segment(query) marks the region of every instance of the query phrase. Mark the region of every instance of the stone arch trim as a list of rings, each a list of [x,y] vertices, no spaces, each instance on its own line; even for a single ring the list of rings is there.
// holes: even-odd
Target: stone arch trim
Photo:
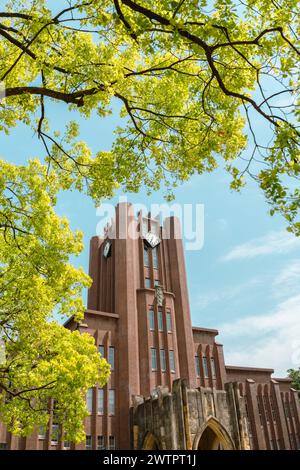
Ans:
[[[162,448],[159,441],[152,432],[147,432],[143,439],[142,450],[153,450],[156,446],[159,450],[160,449]]]
[[[232,439],[230,435],[224,426],[214,417],[210,416],[202,426],[198,430],[195,436],[193,443],[193,450],[197,450],[201,437],[205,430],[209,427],[215,433],[219,440],[225,450],[235,450],[235,446]]]

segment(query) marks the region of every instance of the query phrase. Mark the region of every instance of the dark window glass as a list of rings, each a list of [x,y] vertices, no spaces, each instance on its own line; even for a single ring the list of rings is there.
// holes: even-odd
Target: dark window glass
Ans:
[[[154,247],[152,251],[153,267],[156,269],[158,269],[159,265],[158,267],[158,248],[156,247]]]
[[[164,373],[166,370],[166,358],[165,351],[166,350],[162,349],[160,351],[161,367],[161,369]]]
[[[144,265],[145,267],[149,267],[150,265],[149,254],[149,250],[144,244]]]
[[[195,357],[195,365],[197,377],[200,377],[200,366],[199,357],[197,354]]]
[[[103,435],[98,435],[97,440],[97,450],[105,450],[105,440]]]
[[[158,327],[159,331],[163,331],[163,313],[161,308],[159,308],[158,313]]]
[[[98,351],[101,356],[102,357],[104,357],[105,356],[104,347],[103,345],[99,345],[98,347]]]
[[[167,312],[166,316],[167,326],[167,330],[168,332],[172,332],[172,321],[171,312]]]
[[[86,450],[91,450],[92,448],[92,437],[90,435],[86,435]]]
[[[203,365],[204,377],[207,378],[208,378],[209,374],[208,375],[208,370],[207,357],[205,356],[203,356],[202,361]]]
[[[152,370],[157,370],[157,357],[156,350],[155,348],[151,348],[151,364]]]
[[[109,391],[109,414],[111,415],[115,415],[115,391],[116,390],[112,389],[110,390]]]
[[[109,438],[109,450],[115,450],[116,446],[115,445],[115,436],[110,435]]]
[[[39,439],[45,439],[46,437],[46,427],[45,425],[41,425],[40,427],[39,425],[38,438]]]
[[[59,426],[58,424],[54,422],[52,425],[51,438],[51,444],[56,445],[58,443],[59,437]]]
[[[170,370],[171,372],[175,372],[175,366],[174,351],[172,350],[169,351],[170,366]]]
[[[114,370],[115,368],[115,348],[112,346],[110,346],[109,349],[109,356],[108,361],[111,366],[111,370]]]
[[[151,331],[155,330],[155,323],[154,314],[154,310],[152,308],[148,311],[149,327]]]
[[[145,278],[145,287],[147,288],[151,288],[151,279],[149,278]]]
[[[104,390],[99,388],[98,391],[98,398],[97,411],[99,415],[103,415],[104,413]]]

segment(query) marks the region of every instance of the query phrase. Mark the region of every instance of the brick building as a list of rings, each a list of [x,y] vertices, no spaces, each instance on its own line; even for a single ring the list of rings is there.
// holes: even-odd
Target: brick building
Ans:
[[[90,414],[86,419],[86,442],[75,446],[60,438],[56,423],[50,418],[49,429],[27,438],[12,437],[0,424],[0,448],[21,449],[140,449],[300,449],[300,410],[297,392],[291,388],[291,379],[272,378],[273,369],[229,366],[225,364],[222,345],[216,341],[217,330],[191,326],[191,322],[183,247],[178,220],[172,217],[166,219],[162,228],[158,220],[134,215],[132,206],[124,203],[117,206],[115,222],[106,231],[104,238],[93,237],[90,246],[90,274],[94,282],[89,291],[84,321],[78,325],[71,317],[64,326],[72,330],[78,329],[92,335],[100,352],[111,363],[111,374],[108,384],[102,389],[95,387],[87,393],[87,404]]]

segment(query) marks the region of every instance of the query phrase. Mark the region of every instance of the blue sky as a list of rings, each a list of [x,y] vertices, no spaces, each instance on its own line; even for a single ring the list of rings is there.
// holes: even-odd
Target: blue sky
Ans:
[[[218,340],[224,344],[225,356],[227,364],[274,367],[277,375],[285,375],[286,368],[300,366],[300,327],[299,323],[300,305],[300,240],[285,232],[285,223],[279,216],[269,217],[268,207],[260,190],[250,181],[240,194],[229,190],[229,176],[221,169],[212,174],[194,177],[175,191],[175,203],[204,204],[204,246],[200,251],[186,251],[186,263],[193,325],[220,329]],[[58,213],[70,219],[72,228],[78,228],[84,231],[85,249],[79,257],[73,260],[74,264],[88,270],[88,245],[90,237],[94,235],[99,221],[93,202],[84,195],[73,192],[61,194],[57,207]],[[16,163],[23,163],[28,158],[44,156],[44,151],[30,129],[20,125],[8,136],[0,135],[0,157]],[[93,150],[108,149],[113,139],[113,130],[119,122],[117,106],[113,115],[102,120],[92,118],[88,121],[80,119],[82,137],[86,139]],[[164,203],[162,191],[149,196],[143,190],[138,194],[127,195],[129,201],[148,205]],[[63,126],[66,118],[66,107],[62,104],[50,104],[47,113],[56,128]],[[117,202],[118,196],[111,201]]]

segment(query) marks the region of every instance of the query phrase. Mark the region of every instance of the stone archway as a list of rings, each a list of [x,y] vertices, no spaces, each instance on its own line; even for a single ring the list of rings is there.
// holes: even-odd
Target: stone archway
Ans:
[[[160,448],[158,441],[152,433],[148,432],[147,433],[146,435],[145,435],[142,447],[142,450],[159,450]]]
[[[206,450],[234,450],[235,447],[231,438],[228,432],[222,424],[214,417],[210,417],[199,430],[196,435],[194,441],[193,445],[193,449]]]

